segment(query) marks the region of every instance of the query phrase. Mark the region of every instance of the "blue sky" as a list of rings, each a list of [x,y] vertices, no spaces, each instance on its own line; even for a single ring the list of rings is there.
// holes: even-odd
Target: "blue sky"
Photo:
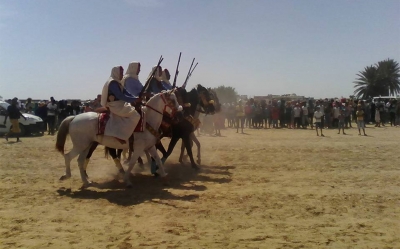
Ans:
[[[194,56],[199,63],[188,84],[189,89],[199,83],[210,88],[223,85],[235,87],[239,94],[258,95],[295,93],[301,95],[320,97],[346,97],[353,93],[353,83],[357,73],[367,66],[388,58],[400,61],[400,0],[334,0],[279,0],[274,1],[242,0],[46,0],[1,0],[0,5],[0,95],[6,98],[18,97],[47,99],[53,96],[57,99],[69,98],[92,99],[100,92],[114,65],[128,66],[129,61],[141,61],[142,71],[139,77],[143,82],[161,54],[165,58],[162,65],[170,70],[173,77],[179,52],[183,52],[178,85],[182,84]]]

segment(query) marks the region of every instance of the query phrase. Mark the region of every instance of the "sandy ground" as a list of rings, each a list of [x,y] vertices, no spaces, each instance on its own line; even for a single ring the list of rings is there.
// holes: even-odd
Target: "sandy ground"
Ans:
[[[346,131],[351,135],[338,135],[336,130],[326,130],[324,138],[316,136],[315,132],[310,130],[245,130],[247,134],[236,134],[235,130],[222,130],[223,137],[200,136],[203,155],[202,170],[196,174],[188,165],[178,165],[178,149],[166,163],[170,184],[166,185],[145,172],[133,178],[134,189],[125,189],[123,184],[115,180],[116,170],[111,159],[104,159],[102,147],[97,149],[89,166],[88,172],[95,185],[85,190],[80,190],[81,182],[75,159],[72,165],[72,179],[62,182],[57,179],[65,172],[63,157],[54,150],[55,136],[22,138],[22,143],[0,141],[1,166],[0,171],[0,248],[117,248],[121,249],[136,248],[400,248],[400,191],[399,150],[400,128],[371,128],[367,128],[368,137],[359,136],[355,129]],[[72,148],[68,139],[67,148]]]

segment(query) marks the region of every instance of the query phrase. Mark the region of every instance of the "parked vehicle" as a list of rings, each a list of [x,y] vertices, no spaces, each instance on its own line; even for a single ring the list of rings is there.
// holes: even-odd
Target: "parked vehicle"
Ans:
[[[23,113],[23,115],[26,119],[22,118],[22,116],[19,120],[21,133],[21,136],[40,133],[43,134],[44,130],[44,125],[43,120],[39,117],[31,114]],[[2,101],[0,101],[0,134],[4,134],[10,131],[12,125],[9,118],[8,117],[5,126],[4,123],[7,109],[10,104],[6,102]]]

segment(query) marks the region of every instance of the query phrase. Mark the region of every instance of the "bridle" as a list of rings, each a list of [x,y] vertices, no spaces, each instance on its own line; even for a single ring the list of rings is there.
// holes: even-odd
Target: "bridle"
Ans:
[[[199,90],[199,95],[200,101],[202,104],[203,105],[198,105],[198,106],[196,111],[200,111],[198,112],[208,114],[209,112],[201,110],[203,109],[206,110],[209,105],[214,105],[214,100],[212,100],[212,99],[208,101],[205,95],[204,90],[200,91]],[[202,108],[202,109],[199,109],[199,107]]]
[[[173,118],[178,111],[175,105],[174,100],[173,102],[170,98],[171,93],[169,92],[165,92],[159,94],[164,103],[164,108],[162,112],[159,111],[154,108],[148,104],[145,104],[146,107],[150,109],[163,116],[166,115],[163,113],[167,113],[170,118]]]

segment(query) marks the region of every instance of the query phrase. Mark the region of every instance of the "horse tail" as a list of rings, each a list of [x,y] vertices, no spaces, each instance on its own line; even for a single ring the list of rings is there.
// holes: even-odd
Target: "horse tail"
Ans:
[[[109,148],[105,146],[104,152],[105,154],[105,158],[109,159],[108,158],[109,152]]]
[[[75,117],[76,116],[69,116],[63,120],[58,130],[57,134],[56,145],[56,149],[62,154],[64,154],[64,148],[67,136],[69,132],[69,126],[71,122]]]

